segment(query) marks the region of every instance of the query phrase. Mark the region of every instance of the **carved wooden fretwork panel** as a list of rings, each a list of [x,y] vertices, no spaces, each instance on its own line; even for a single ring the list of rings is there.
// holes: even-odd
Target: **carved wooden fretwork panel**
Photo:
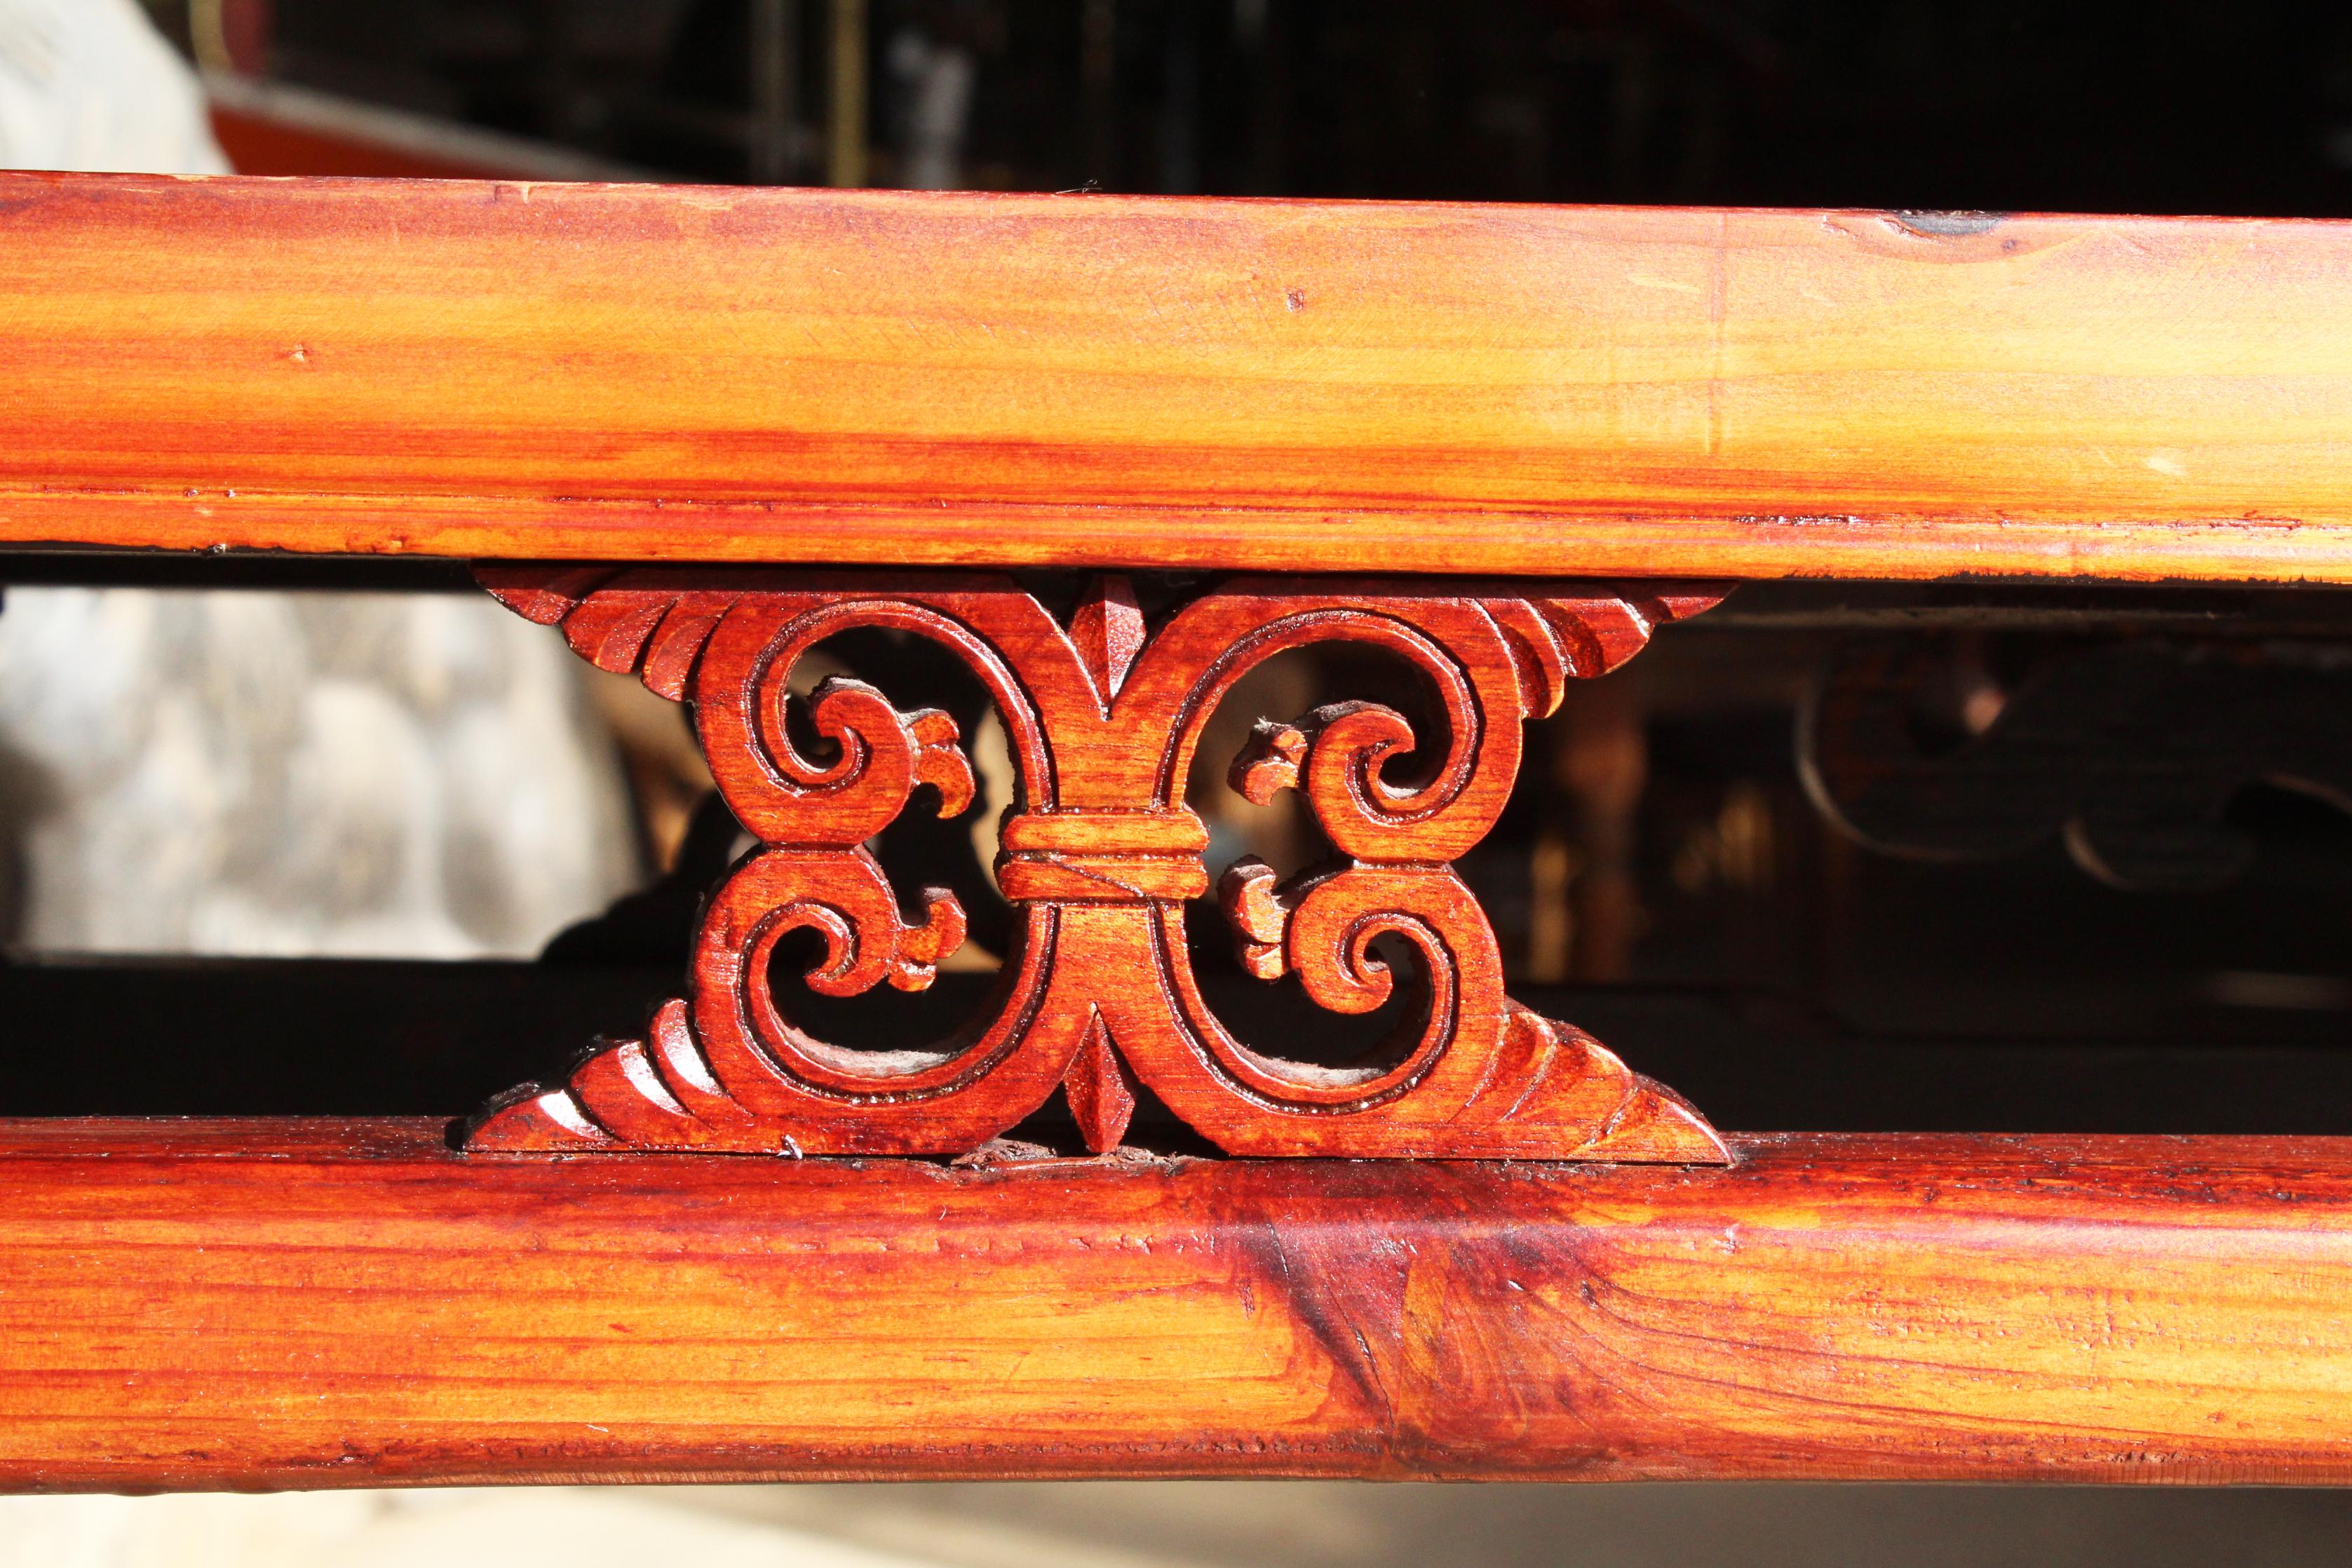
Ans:
[[[512,609],[562,629],[582,656],[692,706],[701,743],[730,806],[760,844],[709,898],[694,949],[689,994],[659,1008],[644,1039],[600,1044],[557,1087],[526,1086],[499,1098],[467,1126],[469,1150],[695,1149],[846,1154],[956,1154],[996,1138],[1062,1089],[1091,1148],[1118,1145],[1143,1086],[1221,1149],[1244,1155],[1724,1162],[1725,1148],[1696,1111],[1572,1026],[1541,1018],[1507,997],[1495,933],[1452,865],[1495,826],[1520,766],[1522,720],[1554,710],[1568,680],[1601,676],[1642,648],[1654,625],[1705,609],[1718,595],[1700,585],[1495,584],[1241,579],[1189,600],[1150,630],[1126,581],[1098,580],[1066,625],[1009,579],[910,574],[495,567],[479,576]],[[769,971],[780,938],[806,929],[824,945],[804,984],[827,995],[924,986],[963,939],[964,910],[950,892],[927,888],[906,908],[866,845],[928,783],[950,816],[972,800],[973,769],[955,721],[937,709],[899,710],[874,686],[836,675],[795,698],[787,682],[804,653],[846,629],[879,626],[935,640],[970,664],[1003,717],[1020,788],[1001,828],[998,886],[1021,913],[1020,941],[980,1022],[936,1048],[866,1053],[831,1046],[797,1025]],[[1245,968],[1264,979],[1294,973],[1314,1003],[1342,1015],[1378,1011],[1397,983],[1375,939],[1412,943],[1429,994],[1378,1063],[1334,1068],[1275,1058],[1239,1041],[1207,1005],[1188,960],[1182,910],[1211,890],[1207,829],[1183,794],[1207,719],[1238,678],[1277,653],[1330,640],[1373,646],[1408,662],[1435,691],[1447,732],[1441,750],[1395,708],[1360,700],[1265,720],[1232,766],[1233,786],[1255,802],[1299,790],[1337,856],[1286,882],[1255,860],[1227,868],[1215,887]]]
[[[2231,801],[2252,784],[2280,784],[2352,811],[2352,738],[2335,719],[2352,698],[2352,668],[2337,645],[2203,643],[2143,637],[2067,650],[2042,660],[2006,691],[1996,691],[1978,670],[1973,696],[1986,714],[1977,731],[1923,747],[1916,720],[1919,695],[1939,690],[1948,702],[1970,673],[1933,639],[1864,639],[1837,650],[1802,712],[1798,757],[1808,793],[1831,823],[1853,841],[1885,854],[1928,860],[1986,860],[2059,839],[2081,868],[2116,888],[2181,892],[2223,887],[2252,865],[2257,846],[2227,818]]]

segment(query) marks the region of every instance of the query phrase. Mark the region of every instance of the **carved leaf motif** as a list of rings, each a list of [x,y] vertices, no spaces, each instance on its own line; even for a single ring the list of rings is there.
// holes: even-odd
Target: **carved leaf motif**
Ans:
[[[580,1148],[707,1148],[797,1152],[788,1138],[761,1128],[758,1119],[734,1100],[718,1082],[696,1041],[682,1001],[671,1000],[657,1008],[644,1040],[600,1041],[575,1062],[563,1085],[524,1085],[490,1100],[461,1131],[462,1145],[470,1151],[503,1152],[557,1152]]]
[[[476,568],[477,579],[502,603],[536,623],[561,626],[572,648],[595,667],[618,674],[639,673],[649,689],[674,700],[685,700],[695,662],[727,609],[743,596],[742,591],[697,586],[697,576],[665,568],[617,571],[608,568],[564,569],[487,565]]]
[[[1626,1068],[1618,1058],[1580,1029],[1541,1016],[1514,1002],[1507,1032],[1507,1045],[1486,1089],[1471,1102],[1455,1130],[1465,1146],[1501,1132],[1514,1147],[1526,1131],[1556,1136],[1552,1158],[1717,1164],[1731,1163],[1729,1148],[1698,1112],[1672,1090]]]
[[[1656,584],[1644,591],[1560,592],[1525,597],[1489,597],[1479,601],[1505,635],[1521,678],[1522,712],[1528,717],[1546,717],[1558,710],[1570,679],[1592,679],[1615,669],[1644,647],[1656,626],[1695,616],[1720,602],[1727,591],[1704,584]]]
[[[1125,577],[1114,575],[1098,578],[1077,607],[1069,628],[1070,639],[1103,700],[1107,703],[1117,696],[1144,644],[1144,622],[1130,584]]]

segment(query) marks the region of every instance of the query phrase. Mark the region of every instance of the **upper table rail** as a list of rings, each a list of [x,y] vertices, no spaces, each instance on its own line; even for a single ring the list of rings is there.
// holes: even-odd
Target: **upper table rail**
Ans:
[[[2344,582],[2352,570],[2352,225],[2326,222],[1330,203],[400,181],[204,179],[0,174],[0,543],[555,558],[1916,579],[1979,574]]]

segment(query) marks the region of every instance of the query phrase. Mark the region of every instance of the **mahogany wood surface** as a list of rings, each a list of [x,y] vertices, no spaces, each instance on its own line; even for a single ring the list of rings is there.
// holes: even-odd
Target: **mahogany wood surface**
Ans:
[[[1121,1143],[1141,1085],[1220,1149],[1252,1155],[1723,1162],[1726,1152],[1698,1112],[1585,1035],[1510,1001],[1493,927],[1453,865],[1496,825],[1519,771],[1522,720],[1556,711],[1570,681],[1603,676],[1644,647],[1654,626],[1704,611],[1721,596],[1701,584],[1239,577],[1177,603],[1150,628],[1126,577],[1096,578],[1063,622],[1014,580],[993,574],[485,566],[483,584],[530,619],[557,625],[583,657],[692,707],[704,755],[732,815],[763,847],[731,868],[702,909],[688,997],[663,1005],[644,1035],[592,1050],[558,1087],[527,1084],[490,1102],[467,1129],[467,1148],[502,1152],[694,1149],[803,1153],[962,1153],[1008,1131],[1060,1090],[1091,1151]],[[995,885],[1024,915],[984,1015],[946,1041],[873,1054],[841,1049],[798,1023],[775,957],[780,939],[806,929],[824,942],[803,984],[824,996],[927,988],[966,936],[967,912],[949,888],[921,888],[913,920],[868,845],[929,787],[924,805],[952,818],[973,804],[975,773],[954,717],[937,707],[901,710],[873,684],[835,674],[795,696],[794,667],[829,637],[881,626],[952,649],[994,699],[1019,779],[1000,828]],[[1337,1063],[1280,1059],[1238,1039],[1200,994],[1182,911],[1210,889],[1208,827],[1186,802],[1192,760],[1220,699],[1267,658],[1331,642],[1382,649],[1405,662],[1435,696],[1434,734],[1381,701],[1350,700],[1263,720],[1229,767],[1230,787],[1259,805],[1298,789],[1334,853],[1286,881],[1254,858],[1222,868],[1221,901],[1247,971],[1262,982],[1296,973],[1308,1000],[1334,1014],[1373,1014],[1401,990],[1375,940],[1393,937],[1418,954],[1413,1002],[1370,1054]]]
[[[0,1127],[0,1481],[9,1488],[186,1488],[624,1479],[1256,1475],[1534,1478],[1811,1477],[2229,1481],[2352,1479],[2352,1140],[1790,1135],[1738,1139],[1735,1168],[1105,1159],[954,1169],[929,1163],[650,1154],[554,1160],[452,1155],[436,1121],[180,1123],[9,1122]]]
[[[1895,578],[1987,574],[2352,582],[2352,226],[2328,222],[1364,204],[415,182],[214,180],[11,174],[0,188],[0,542],[557,558]]]

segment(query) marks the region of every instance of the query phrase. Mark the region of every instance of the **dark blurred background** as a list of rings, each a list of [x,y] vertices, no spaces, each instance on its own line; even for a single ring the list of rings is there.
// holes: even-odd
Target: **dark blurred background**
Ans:
[[[164,28],[216,68],[549,143],[670,179],[1267,195],[2328,216],[2352,201],[2352,10],[2311,0],[2154,0],[2134,5],[1992,0],[148,0]]]

